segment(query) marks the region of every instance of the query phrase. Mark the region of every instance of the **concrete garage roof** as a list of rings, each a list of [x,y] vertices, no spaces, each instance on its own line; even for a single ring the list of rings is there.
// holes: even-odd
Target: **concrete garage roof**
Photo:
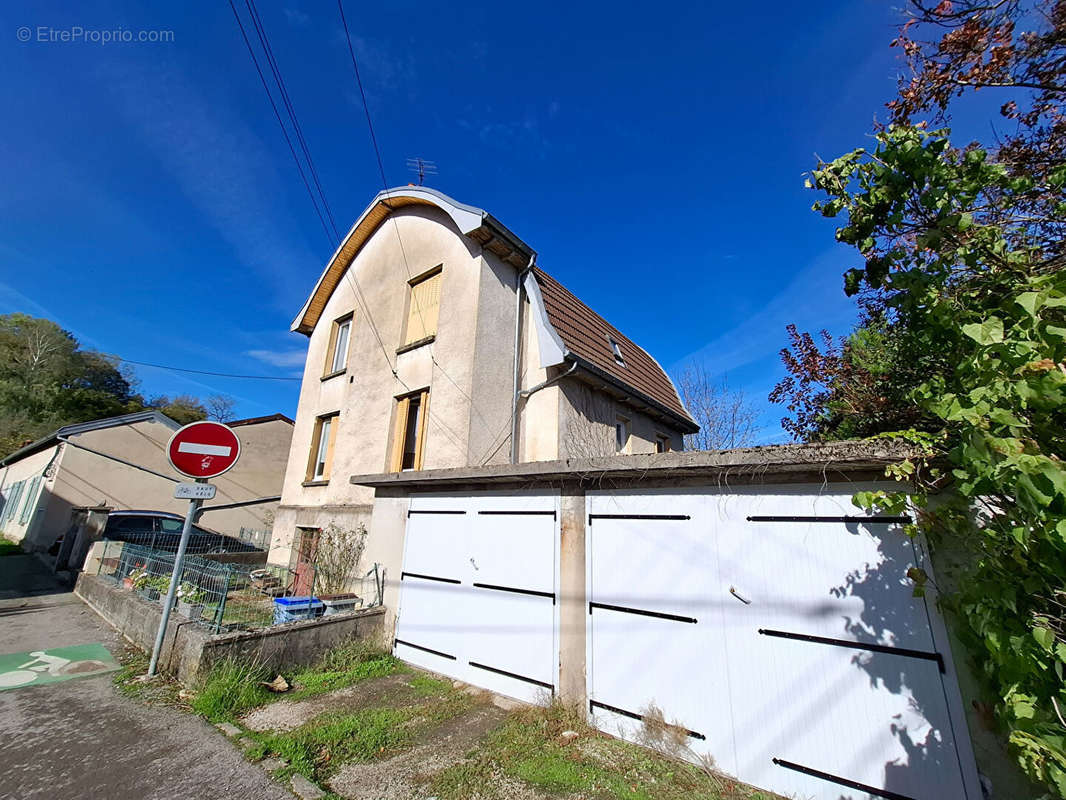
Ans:
[[[687,451],[656,454],[617,456],[583,460],[572,459],[477,467],[355,475],[349,480],[354,484],[372,487],[378,490],[399,489],[407,493],[421,491],[437,491],[459,487],[474,489],[499,485],[520,486],[578,484],[590,487],[612,488],[616,486],[668,481],[674,486],[688,479],[705,484],[710,479],[725,486],[758,483],[841,482],[884,479],[884,467],[919,453],[904,442],[854,440],[823,444],[790,444],[717,451]]]

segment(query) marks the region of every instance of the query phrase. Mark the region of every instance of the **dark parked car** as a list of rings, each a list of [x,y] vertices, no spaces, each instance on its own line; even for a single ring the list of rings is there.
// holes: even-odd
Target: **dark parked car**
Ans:
[[[102,538],[133,543],[168,552],[176,552],[180,540],[184,522],[183,517],[169,512],[130,510],[110,512]],[[261,549],[236,538],[215,532],[194,524],[191,531],[187,550],[189,554],[204,553],[210,554],[252,552]]]

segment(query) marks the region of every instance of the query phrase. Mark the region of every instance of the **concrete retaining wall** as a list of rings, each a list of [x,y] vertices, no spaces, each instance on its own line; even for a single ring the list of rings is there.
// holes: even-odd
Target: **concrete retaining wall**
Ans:
[[[279,625],[258,631],[214,634],[174,613],[170,618],[160,658],[160,667],[188,686],[198,684],[216,662],[229,658],[254,659],[274,669],[312,664],[334,646],[353,639],[374,640],[380,637],[386,610],[379,607]],[[148,652],[153,647],[162,611],[161,606],[98,576],[82,573],[78,578],[74,593],[135,645]]]

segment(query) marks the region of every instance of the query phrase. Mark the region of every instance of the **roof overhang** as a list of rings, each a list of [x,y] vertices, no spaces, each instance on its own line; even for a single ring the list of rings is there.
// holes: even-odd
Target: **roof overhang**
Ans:
[[[290,330],[309,335],[319,320],[329,298],[340,282],[358,252],[390,214],[402,208],[413,206],[433,206],[446,213],[461,234],[470,238],[482,248],[516,268],[525,268],[535,252],[490,214],[482,209],[460,203],[435,190],[422,186],[409,186],[384,190],[377,195],[355,222],[329,261],[308,299],[293,322]]]
[[[152,410],[68,425],[34,442],[28,444],[0,459],[0,466],[5,466],[54,445],[62,438],[67,438],[96,430],[148,421],[161,424],[173,430],[180,428],[179,424],[160,412]]]
[[[643,393],[589,361],[569,350],[567,359],[576,362],[579,368],[575,378],[582,380],[600,390],[612,395],[617,400],[647,414],[653,418],[665,419],[685,434],[696,434],[701,428],[691,419],[679,414],[653,398]]]
[[[751,483],[843,482],[885,480],[885,466],[918,454],[912,445],[884,440],[853,440],[829,443],[773,445],[720,451],[689,451],[469,467],[350,476],[350,483],[375,488],[379,493],[393,491],[402,493],[484,489],[494,486],[515,486],[527,489],[539,485],[555,487],[572,484],[600,488],[631,485],[680,485],[681,481],[703,484],[710,482],[722,487]]]

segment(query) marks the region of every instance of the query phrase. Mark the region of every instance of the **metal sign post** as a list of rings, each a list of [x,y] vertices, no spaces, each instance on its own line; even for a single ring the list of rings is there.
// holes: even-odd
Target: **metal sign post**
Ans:
[[[177,551],[175,556],[173,572],[164,603],[162,615],[157,633],[147,674],[153,677],[156,673],[160,654],[176,593],[177,588],[182,574],[184,558],[190,536],[192,526],[195,519],[203,502],[203,496],[190,499]],[[189,484],[180,484],[175,493],[178,497],[182,494],[181,487]],[[195,483],[206,485],[206,480],[198,479]],[[208,494],[205,489],[204,495]],[[212,490],[210,497],[214,494]]]
[[[174,496],[178,499],[190,499],[178,548],[175,555],[173,571],[165,600],[148,671],[149,676],[155,676],[167,626],[183,569],[184,559],[192,527],[205,499],[214,499],[216,488],[205,481],[231,469],[239,457],[241,448],[239,437],[228,427],[220,423],[199,420],[183,427],[173,434],[167,446],[168,461],[177,472],[195,479],[195,483],[177,483]]]

